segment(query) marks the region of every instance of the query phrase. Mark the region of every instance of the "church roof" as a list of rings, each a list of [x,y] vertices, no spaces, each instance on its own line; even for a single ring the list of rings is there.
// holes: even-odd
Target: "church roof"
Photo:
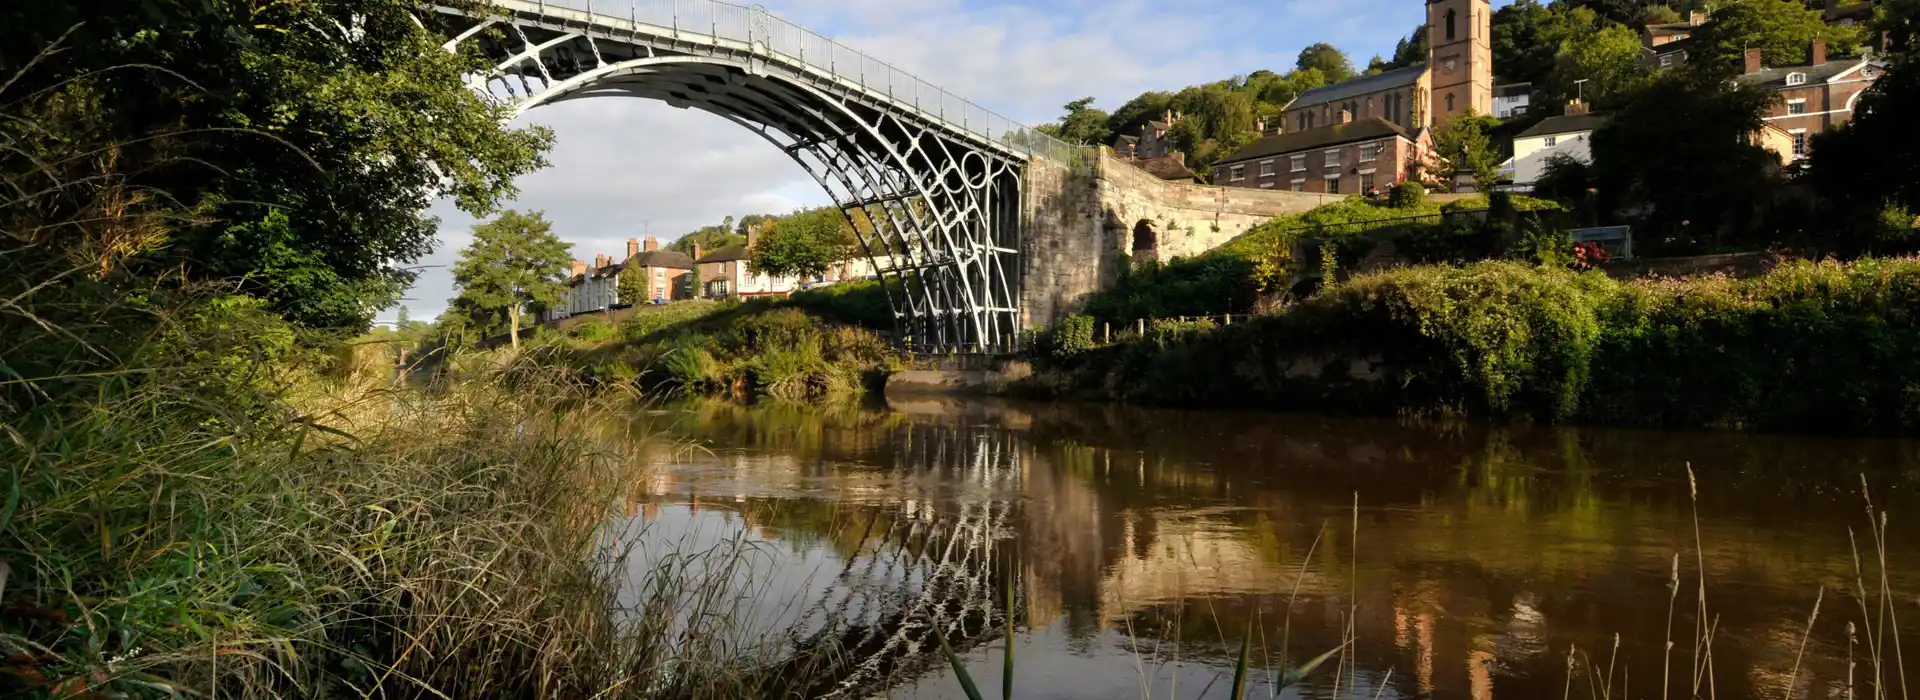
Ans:
[[[1286,108],[1290,109],[1313,106],[1357,96],[1414,84],[1426,72],[1427,64],[1422,63],[1369,76],[1365,76],[1332,85],[1312,89],[1302,93]]]
[[[1413,140],[1413,136],[1399,126],[1380,118],[1374,117],[1352,122],[1269,136],[1253,143],[1218,162],[1216,167],[1249,160],[1386,137],[1396,137]]]

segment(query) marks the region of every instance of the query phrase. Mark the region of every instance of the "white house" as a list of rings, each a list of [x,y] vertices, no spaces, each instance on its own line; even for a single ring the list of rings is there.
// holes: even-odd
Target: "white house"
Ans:
[[[1494,87],[1494,115],[1502,119],[1525,115],[1530,106],[1532,88],[1530,83],[1515,83],[1506,85],[1499,85]]]
[[[1569,105],[1569,114],[1548,118],[1517,135],[1514,140],[1514,156],[1500,165],[1500,172],[1512,178],[1514,190],[1527,191],[1544,176],[1548,164],[1555,155],[1565,155],[1583,163],[1592,163],[1590,140],[1591,134],[1606,122],[1607,116],[1573,112],[1583,106]]]

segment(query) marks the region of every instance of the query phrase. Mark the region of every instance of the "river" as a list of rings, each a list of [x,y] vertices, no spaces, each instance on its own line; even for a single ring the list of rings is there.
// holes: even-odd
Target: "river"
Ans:
[[[939,629],[989,698],[1000,696],[1008,594],[1013,598],[1014,691],[1019,698],[1226,698],[1243,638],[1250,639],[1250,697],[1272,697],[1276,669],[1341,648],[1283,695],[1318,698],[1677,698],[1698,697],[1784,698],[1791,678],[1795,697],[1873,697],[1876,672],[1896,699],[1902,670],[1920,687],[1920,635],[1908,635],[1917,658],[1902,660],[1888,634],[1877,672],[1869,629],[1920,628],[1918,529],[1907,524],[1920,507],[1920,442],[1908,441],[1447,424],[923,397],[832,409],[700,403],[648,414],[648,425],[700,446],[659,454],[629,513],[652,554],[747,542],[754,554],[733,607],[777,644],[837,644],[854,663],[807,692],[845,697],[961,698],[961,686],[928,629]],[[1862,479],[1879,509],[1889,511],[1886,600]],[[1849,532],[1858,539],[1863,575],[1857,575]],[[1697,614],[1704,567],[1706,617]],[[1695,653],[1707,631],[1712,653]]]

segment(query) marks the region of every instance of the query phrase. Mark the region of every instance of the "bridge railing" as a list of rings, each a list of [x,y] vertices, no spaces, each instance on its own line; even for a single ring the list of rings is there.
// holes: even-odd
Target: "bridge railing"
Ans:
[[[1077,166],[1086,158],[1084,150],[998,114],[881,61],[758,8],[717,0],[537,0],[543,8],[566,9],[756,45],[887,97],[957,129],[1027,154]]]

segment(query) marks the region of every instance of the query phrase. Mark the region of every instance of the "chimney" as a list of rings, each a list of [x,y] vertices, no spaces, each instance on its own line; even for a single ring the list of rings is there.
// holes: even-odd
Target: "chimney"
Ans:
[[[1811,42],[1810,51],[1810,66],[1819,66],[1827,63],[1827,43],[1823,40],[1816,40]]]
[[[747,240],[746,247],[750,250],[756,246],[761,226],[757,223],[748,227],[747,232]]]
[[[627,242],[627,258],[630,259],[638,256],[639,250],[639,241],[635,238],[630,238]]]
[[[1569,116],[1584,115],[1589,112],[1589,105],[1581,99],[1576,98],[1568,101],[1565,111],[1565,114]]]
[[[657,237],[648,236],[644,241],[644,251],[649,252],[654,252],[659,250],[660,241]]]
[[[1754,73],[1759,71],[1764,67],[1763,58],[1763,53],[1761,49],[1750,48],[1745,51],[1744,58],[1744,69],[1743,73]]]
[[[697,262],[702,256],[702,245],[696,242],[692,246],[692,258]]]
[[[578,258],[571,261],[571,269],[573,277],[579,277],[584,275],[586,270],[586,263]]]

